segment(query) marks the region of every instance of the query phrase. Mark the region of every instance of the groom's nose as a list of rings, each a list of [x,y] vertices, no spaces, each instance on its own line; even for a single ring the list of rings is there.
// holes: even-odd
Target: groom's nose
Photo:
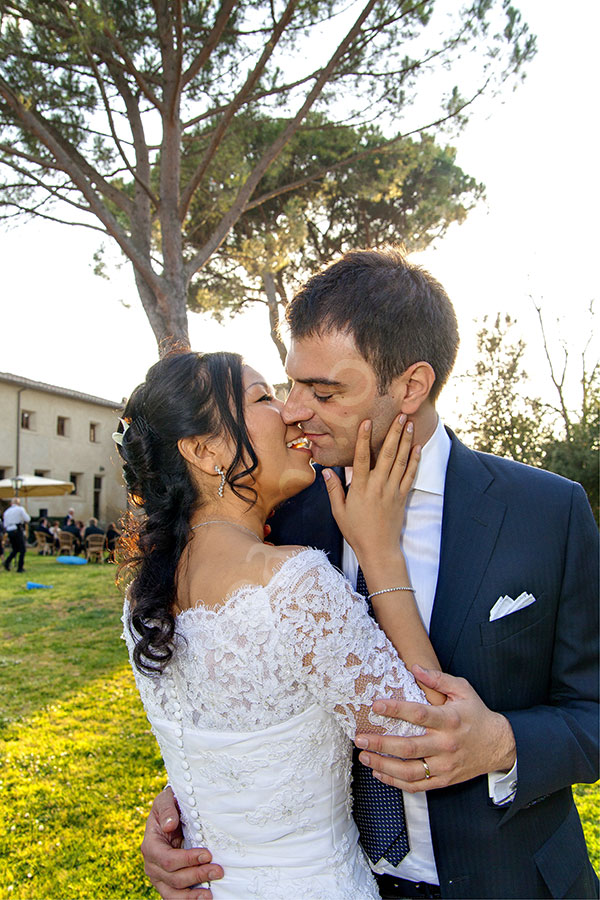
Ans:
[[[281,411],[282,419],[286,425],[290,425],[303,422],[308,420],[313,416],[314,412],[306,403],[304,386],[300,385],[294,385],[289,394]]]

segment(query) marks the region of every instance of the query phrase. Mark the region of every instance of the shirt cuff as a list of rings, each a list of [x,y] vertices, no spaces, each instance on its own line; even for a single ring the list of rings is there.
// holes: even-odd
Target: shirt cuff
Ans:
[[[488,773],[488,793],[490,798],[495,805],[500,806],[508,805],[514,798],[516,793],[518,780],[517,765],[517,759],[509,773],[501,772],[494,772]]]

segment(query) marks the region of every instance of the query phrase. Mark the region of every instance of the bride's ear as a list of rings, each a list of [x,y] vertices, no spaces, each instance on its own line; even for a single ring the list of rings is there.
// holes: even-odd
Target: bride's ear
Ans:
[[[188,464],[196,470],[213,476],[215,471],[215,466],[219,465],[221,455],[219,452],[220,449],[212,439],[207,439],[200,436],[191,436],[182,438],[178,442],[178,447],[179,451]]]

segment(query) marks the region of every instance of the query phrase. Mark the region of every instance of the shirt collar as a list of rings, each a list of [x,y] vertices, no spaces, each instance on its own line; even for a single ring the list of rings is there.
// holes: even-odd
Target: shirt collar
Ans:
[[[444,492],[447,466],[451,449],[451,441],[439,416],[435,431],[422,448],[421,458],[412,490],[418,490],[443,496]]]

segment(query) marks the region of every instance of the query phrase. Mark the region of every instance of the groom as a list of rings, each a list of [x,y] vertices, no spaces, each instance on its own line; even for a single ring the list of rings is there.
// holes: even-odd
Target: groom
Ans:
[[[351,465],[357,428],[362,419],[372,418],[373,449],[376,454],[393,416],[404,411],[415,424],[414,443],[423,445],[421,463],[407,509],[403,546],[416,599],[445,674],[419,671],[419,679],[448,695],[444,707],[385,701],[385,714],[425,725],[428,733],[418,739],[357,735],[360,759],[355,770],[355,815],[383,897],[521,898],[598,897],[598,881],[590,864],[570,785],[598,778],[597,575],[597,530],[582,488],[559,477],[506,460],[468,450],[438,419],[434,403],[452,368],[458,343],[455,314],[443,288],[423,270],[407,262],[397,250],[352,252],[310,280],[290,304],[287,317],[292,339],[286,368],[294,384],[283,413],[286,423],[298,422],[311,442],[315,461],[325,467]],[[164,897],[208,897],[209,893],[186,887],[221,873],[206,851],[179,850],[169,845],[177,815],[168,790],[158,797],[149,818],[143,848],[147,874]],[[318,477],[311,488],[286,503],[271,522],[274,542],[308,544],[328,550],[330,560],[356,583],[357,562],[331,517],[327,491],[342,493],[340,481]]]

